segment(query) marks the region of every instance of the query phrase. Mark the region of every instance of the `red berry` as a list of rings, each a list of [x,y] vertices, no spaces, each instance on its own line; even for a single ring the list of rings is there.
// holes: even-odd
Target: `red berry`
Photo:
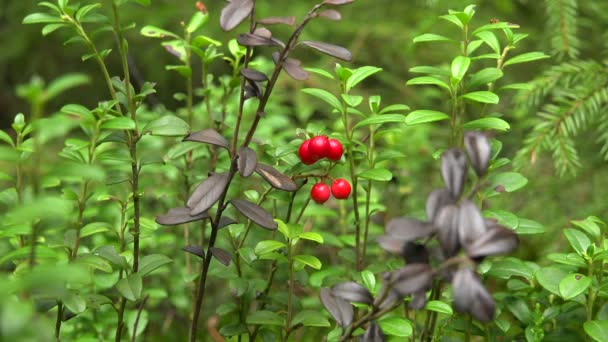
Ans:
[[[317,136],[312,138],[309,144],[309,150],[311,155],[318,160],[323,158],[327,156],[329,151],[329,141],[327,136]]]
[[[311,192],[311,197],[316,203],[321,204],[325,202],[329,199],[330,195],[330,190],[328,186],[324,183],[323,182],[319,182],[312,187]]]
[[[348,198],[351,192],[351,186],[347,180],[339,178],[341,179],[337,179],[332,183],[331,188],[331,192],[336,199],[344,199]]]
[[[337,161],[341,159],[343,152],[343,147],[339,140],[333,139],[329,139],[329,151],[327,155],[327,158],[334,161]]]
[[[312,164],[318,160],[317,158],[313,158],[309,148],[311,140],[309,139],[305,141],[300,145],[298,152],[300,159],[304,164],[308,165]]]

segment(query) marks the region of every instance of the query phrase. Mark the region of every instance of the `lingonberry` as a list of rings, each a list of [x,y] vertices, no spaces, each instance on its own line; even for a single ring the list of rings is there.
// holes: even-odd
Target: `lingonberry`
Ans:
[[[319,182],[312,187],[311,192],[311,197],[316,203],[321,204],[325,202],[329,199],[330,195],[330,189],[327,184],[323,183],[324,182]]]
[[[323,158],[327,156],[329,151],[329,139],[325,136],[315,136],[310,140],[309,147],[309,151],[312,157],[318,160]]]
[[[300,159],[304,164],[308,165],[312,164],[318,160],[318,159],[313,157],[311,153],[309,148],[311,140],[309,139],[305,141],[300,145],[298,152]]]
[[[341,179],[337,179],[332,183],[331,188],[331,192],[336,199],[344,199],[348,198],[351,192],[351,186],[347,180],[340,178]]]
[[[337,140],[335,139],[330,139],[328,140],[329,144],[329,150],[327,156],[327,158],[333,161],[337,161],[341,159],[343,152],[343,147],[341,143]]]

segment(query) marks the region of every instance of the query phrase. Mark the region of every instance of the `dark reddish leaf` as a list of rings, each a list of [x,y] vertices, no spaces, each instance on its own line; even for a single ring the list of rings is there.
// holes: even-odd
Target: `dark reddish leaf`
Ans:
[[[353,321],[354,313],[353,307],[351,304],[344,300],[336,297],[332,294],[330,289],[322,288],[320,291],[320,298],[322,303],[327,310],[341,327],[346,327],[350,325]]]
[[[229,177],[227,173],[216,173],[211,176],[202,182],[195,190],[188,200],[187,205],[191,210],[190,214],[194,216],[206,211],[218,201],[227,185]]]
[[[324,0],[323,3],[323,4],[334,5],[343,5],[348,4],[353,2],[355,0]]]
[[[211,254],[221,263],[227,266],[230,264],[231,260],[231,255],[226,251],[220,248],[215,247],[211,247],[210,250]]]
[[[467,174],[467,158],[465,153],[461,150],[456,148],[452,148],[444,152],[441,156],[441,172],[444,182],[454,198],[458,198],[461,194],[463,189]]]
[[[259,27],[254,30],[253,34],[261,37],[268,38],[272,38],[272,32],[268,29],[264,27]]]
[[[459,224],[459,208],[455,205],[447,205],[442,208],[439,213],[436,220],[436,224],[438,231],[438,238],[444,257],[448,258],[457,254],[460,248],[460,243],[458,230]]]
[[[431,288],[433,276],[433,269],[427,264],[410,264],[391,273],[391,280],[393,284],[393,290],[403,297]]]
[[[442,207],[446,205],[454,203],[454,201],[450,193],[447,189],[437,189],[430,193],[427,198],[426,205],[426,209],[427,219],[431,222],[435,222],[437,215]]]
[[[257,163],[256,169],[255,171],[261,176],[273,187],[277,189],[292,192],[297,190],[297,186],[295,182],[289,177],[283,174],[277,170],[270,166],[262,163]]]
[[[329,10],[325,10],[319,13],[318,16],[321,17],[331,20],[337,21],[341,20],[341,16],[340,12],[337,11],[332,9],[327,9]]]
[[[370,292],[364,287],[360,285],[355,282],[344,282],[336,285],[332,288],[332,294],[337,297],[343,299],[347,301],[352,302],[364,303],[370,305],[373,303],[373,298]]]
[[[234,207],[245,216],[257,224],[267,229],[273,230],[277,229],[278,225],[274,220],[272,216],[261,207],[253,203],[249,202],[245,200],[234,199],[230,201]]]
[[[491,145],[486,135],[480,132],[467,132],[464,136],[464,142],[465,148],[476,174],[480,177],[484,175],[488,167],[491,156]]]
[[[482,322],[488,322],[492,320],[494,316],[495,307],[495,303],[491,295],[483,285],[475,272],[467,267],[459,268],[453,278],[452,285],[452,291],[454,307],[458,312],[471,314],[476,319]]]
[[[460,204],[459,221],[458,228],[460,244],[465,247],[472,243],[487,231],[484,219],[480,211],[474,203],[469,200],[465,200]]]
[[[234,219],[230,217],[224,216],[222,216],[219,221],[218,225],[217,225],[219,230],[220,229],[233,224],[234,224],[238,222]]]
[[[285,24],[286,25],[293,26],[295,23],[295,17],[293,16],[288,16],[284,17],[271,17],[265,18],[258,20],[258,23],[265,25]]]
[[[220,24],[221,28],[225,31],[229,31],[236,27],[244,20],[249,16],[253,9],[254,5],[254,0],[233,0],[226,6],[222,9],[220,19]]]
[[[290,58],[286,58],[283,64],[283,68],[287,73],[291,77],[296,80],[307,80],[310,74],[301,67],[301,61],[294,59]],[[272,55],[275,64],[277,63],[280,56],[279,52],[274,52]]]
[[[426,290],[422,290],[424,291],[420,291],[413,293],[411,300],[408,304],[408,308],[416,310],[419,310],[425,307],[427,301]]]
[[[379,307],[377,308],[384,309],[390,307],[396,303],[402,301],[403,299],[401,295],[397,292],[393,290],[389,290],[388,294],[384,296],[376,296],[374,303],[374,306]],[[379,292],[379,294],[381,294],[385,293],[386,289],[386,285],[383,285],[383,286]],[[381,302],[379,301],[382,300]]]
[[[352,55],[350,51],[343,47],[327,43],[314,41],[302,41],[301,44],[308,46],[317,50],[324,53],[342,60],[349,61],[352,59]]]
[[[256,82],[264,82],[268,80],[268,77],[263,73],[254,69],[247,68],[243,68],[242,70],[241,68],[241,74],[246,78],[249,80]]]
[[[244,94],[245,99],[247,99],[256,97],[261,98],[262,94],[261,88],[259,86],[256,82],[249,82],[249,83],[245,85],[245,96]]]
[[[498,226],[493,226],[484,234],[476,238],[476,240],[466,247],[467,255],[472,258],[476,258],[509,253],[517,248],[519,242],[517,234],[513,230]]]
[[[239,172],[241,176],[245,177],[249,177],[254,172],[257,165],[257,155],[255,151],[250,148],[246,147],[241,147],[237,153],[238,157],[237,163]]]
[[[435,231],[435,227],[430,223],[411,218],[401,217],[389,221],[386,227],[386,234],[392,237],[404,241],[411,241],[428,236]]]
[[[385,250],[389,252],[396,253],[401,253],[403,248],[404,242],[400,240],[398,240],[389,235],[378,236],[377,241],[381,247]]]
[[[274,38],[269,38],[250,33],[246,33],[238,36],[237,41],[240,45],[252,47],[259,46],[284,46],[284,43]]]
[[[210,144],[228,149],[230,148],[228,141],[221,135],[216,131],[212,129],[206,129],[196,132],[192,133],[187,136],[182,140],[187,141],[192,141]]]
[[[429,263],[429,253],[425,245],[415,243],[411,242],[406,242],[402,247],[401,253],[403,257],[407,264],[418,263]]]
[[[359,342],[383,342],[385,341],[385,337],[379,325],[374,322],[372,322],[368,327],[364,334],[363,335],[359,340]]]
[[[202,247],[200,246],[187,246],[182,249],[182,250],[188,253],[193,254],[203,259],[205,258],[205,254]]]
[[[191,222],[208,218],[209,216],[207,212],[203,212],[197,215],[190,215],[190,208],[184,207],[178,208],[173,208],[169,210],[166,214],[158,216],[155,221],[159,224],[164,225],[176,225]]]

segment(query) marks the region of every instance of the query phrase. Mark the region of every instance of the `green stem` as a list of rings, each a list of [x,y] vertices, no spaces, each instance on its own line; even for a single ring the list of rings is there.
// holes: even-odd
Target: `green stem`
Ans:
[[[287,309],[287,315],[285,329],[285,333],[283,336],[282,341],[284,342],[286,341],[290,331],[292,317],[293,305],[294,284],[293,259],[293,251],[292,240],[288,239],[287,257],[288,261],[288,286]]]

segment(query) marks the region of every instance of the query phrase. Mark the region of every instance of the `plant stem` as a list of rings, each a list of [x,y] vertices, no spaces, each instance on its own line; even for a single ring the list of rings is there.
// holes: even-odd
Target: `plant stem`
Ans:
[[[293,251],[292,240],[288,238],[287,242],[288,244],[287,248],[288,270],[288,285],[287,308],[287,315],[285,329],[285,333],[281,341],[286,342],[290,331],[292,317],[293,305],[292,299],[294,292],[294,284],[293,259]]]
[[[57,312],[55,328],[55,336],[58,341],[60,340],[60,335],[62,319],[63,311],[63,304],[60,300],[57,303]]]

